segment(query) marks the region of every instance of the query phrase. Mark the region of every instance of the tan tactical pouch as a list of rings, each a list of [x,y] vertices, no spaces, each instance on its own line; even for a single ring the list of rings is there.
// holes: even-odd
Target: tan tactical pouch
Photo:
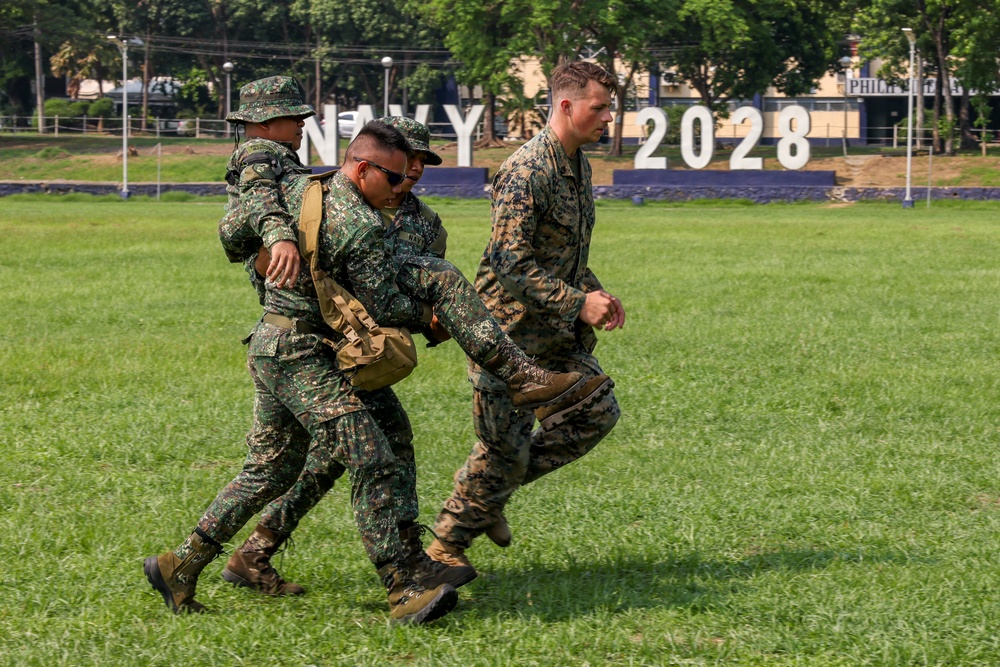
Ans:
[[[304,193],[299,223],[299,245],[302,256],[309,265],[324,320],[328,326],[346,337],[334,347],[339,368],[349,377],[352,385],[360,389],[370,391],[391,385],[407,377],[417,364],[416,348],[410,333],[406,328],[381,327],[373,320],[359,301],[318,266],[318,236],[323,214],[323,185],[316,177],[311,177]]]

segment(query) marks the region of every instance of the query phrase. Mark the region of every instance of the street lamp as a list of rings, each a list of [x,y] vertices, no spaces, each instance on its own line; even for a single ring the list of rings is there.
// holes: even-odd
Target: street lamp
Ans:
[[[122,145],[123,179],[122,189],[120,195],[122,199],[128,199],[130,195],[128,188],[128,139],[127,86],[128,81],[127,70],[129,45],[143,45],[143,41],[137,37],[121,38],[115,35],[108,35],[107,39],[117,45],[121,49],[123,66],[122,73]]]
[[[911,28],[901,28],[909,42],[909,76],[908,99],[907,132],[907,148],[906,183],[905,196],[902,204],[904,208],[912,208],[914,204],[911,194],[912,150],[914,129],[913,124],[913,102],[915,82],[914,77],[915,43],[916,39]]]
[[[234,69],[233,62],[227,61],[221,66],[226,75],[226,101],[225,106],[226,116],[228,117],[231,112],[231,75]],[[228,121],[225,123],[224,134],[228,139],[230,131],[230,124]]]
[[[845,55],[839,61],[844,70],[844,83],[843,88],[844,94],[843,107],[844,105],[843,122],[843,147],[844,157],[847,158],[847,153],[848,141],[847,137],[848,115],[848,82],[852,60],[849,56]]]
[[[384,94],[383,117],[389,117],[389,74],[393,64],[393,59],[388,56],[381,58],[381,63],[384,68]]]

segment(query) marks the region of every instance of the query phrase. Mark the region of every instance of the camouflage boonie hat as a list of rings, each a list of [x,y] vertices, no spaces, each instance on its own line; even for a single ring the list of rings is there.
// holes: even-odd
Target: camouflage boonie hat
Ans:
[[[225,120],[231,123],[258,123],[280,117],[288,117],[305,118],[315,115],[315,111],[304,102],[304,94],[302,89],[294,78],[286,76],[272,76],[245,84],[240,90],[240,105],[238,110],[227,115]]]
[[[442,164],[442,159],[429,148],[430,133],[427,126],[412,119],[399,116],[380,118],[386,124],[396,128],[404,135],[414,152],[423,152],[427,154],[426,164],[434,166]]]

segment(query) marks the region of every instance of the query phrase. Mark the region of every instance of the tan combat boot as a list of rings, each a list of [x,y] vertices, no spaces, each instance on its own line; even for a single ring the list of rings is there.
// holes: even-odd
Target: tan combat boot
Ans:
[[[450,565],[431,559],[423,549],[421,538],[422,532],[431,530],[417,523],[408,528],[400,530],[399,534],[406,553],[405,557],[407,565],[415,580],[426,588],[434,588],[441,584],[448,584],[457,589],[477,578],[477,571],[470,565]]]
[[[386,588],[390,607],[390,614],[394,623],[413,624],[428,623],[445,615],[452,610],[457,602],[458,594],[450,584],[441,584],[434,588],[427,588],[416,582],[406,566],[400,567],[390,563],[378,570],[378,574]]]
[[[432,559],[440,563],[453,567],[461,566],[472,567],[471,563],[464,553],[464,549],[443,541],[437,537],[426,550],[426,554]]]
[[[585,382],[583,376],[579,372],[559,373],[549,372],[533,362],[519,349],[511,343],[502,343],[493,357],[482,363],[482,368],[506,383],[508,392],[516,409],[532,409],[560,401],[567,398]]]
[[[288,537],[275,533],[258,523],[251,535],[240,549],[236,550],[229,559],[222,573],[222,577],[227,581],[237,586],[247,587],[265,595],[273,596],[300,595],[305,594],[305,589],[297,584],[286,582],[270,563],[270,558],[277,553]]]
[[[594,405],[611,391],[615,385],[613,380],[605,374],[600,374],[586,381],[580,389],[569,396],[566,400],[549,404],[535,410],[535,416],[543,428],[549,428],[557,426],[567,421],[570,414],[576,411],[586,409]]]
[[[197,531],[190,536],[193,551],[183,560],[177,558],[172,551],[156,556],[147,557],[144,562],[144,572],[148,581],[154,589],[161,593],[165,603],[175,614],[186,613],[201,613],[206,608],[194,599],[198,575],[215,557],[222,550],[220,545],[207,543]]]
[[[487,537],[496,545],[503,548],[509,546],[512,541],[512,533],[504,515],[500,513],[499,519],[485,530]]]

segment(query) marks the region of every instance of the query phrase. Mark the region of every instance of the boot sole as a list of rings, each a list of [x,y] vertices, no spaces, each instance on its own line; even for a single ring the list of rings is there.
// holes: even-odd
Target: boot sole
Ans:
[[[160,593],[167,607],[172,610],[174,614],[179,614],[179,608],[173,603],[173,594],[169,587],[164,580],[159,568],[157,556],[150,556],[145,559],[143,569],[148,582],[156,591]]]
[[[581,377],[579,380],[559,395],[551,400],[524,404],[516,407],[517,410],[531,410],[548,405],[559,402],[570,396],[579,389],[586,383],[586,377]]]
[[[607,395],[615,385],[613,379],[609,378],[601,384],[592,392],[578,401],[549,416],[544,420],[539,423],[542,428],[550,428],[558,426],[567,421],[567,415],[575,411],[592,406],[600,399]]]
[[[428,623],[442,617],[448,613],[456,606],[458,598],[458,592],[450,585],[446,584],[441,587],[441,591],[431,602],[418,612],[399,619],[393,619],[393,623],[398,624],[419,624]]]

